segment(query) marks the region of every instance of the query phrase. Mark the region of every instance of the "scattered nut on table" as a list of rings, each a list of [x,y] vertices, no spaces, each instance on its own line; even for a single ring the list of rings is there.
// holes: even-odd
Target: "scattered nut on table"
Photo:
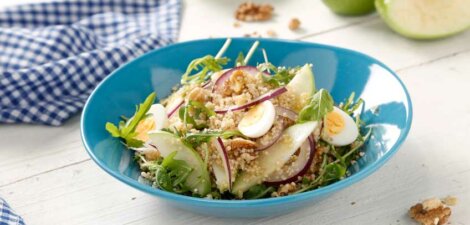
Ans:
[[[235,17],[237,20],[249,22],[256,21],[263,21],[271,19],[274,9],[272,5],[268,4],[257,4],[250,2],[245,2],[241,4],[240,4],[236,11],[235,12]]]
[[[290,21],[288,26],[290,30],[295,30],[299,29],[299,28],[301,24],[300,20],[297,18],[292,18]]]
[[[409,211],[409,216],[413,219],[418,222],[422,225],[443,225],[447,223],[450,217],[451,213],[451,209],[443,203],[444,202],[437,198],[432,198],[426,200],[411,207]]]
[[[274,30],[270,29],[271,30],[267,30],[266,34],[270,37],[276,37],[277,35],[277,34]]]

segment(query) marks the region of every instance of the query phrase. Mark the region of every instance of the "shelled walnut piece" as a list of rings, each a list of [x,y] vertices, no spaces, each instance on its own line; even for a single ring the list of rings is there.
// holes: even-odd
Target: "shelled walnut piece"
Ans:
[[[298,18],[295,18],[291,19],[288,26],[290,30],[294,30],[292,31],[299,29],[301,23],[299,19]]]
[[[256,4],[249,1],[250,2],[245,2],[239,5],[239,6],[235,12],[235,17],[237,20],[249,22],[256,21],[263,21],[271,19],[274,9],[272,5],[268,4]]]
[[[442,201],[436,198],[432,198],[417,204],[410,208],[409,213],[410,217],[418,222],[422,225],[442,225],[446,224],[451,214],[451,209],[442,203]]]
[[[246,139],[240,138],[235,138],[231,140],[229,144],[231,150],[246,149],[253,149],[257,147],[257,144],[254,142]]]

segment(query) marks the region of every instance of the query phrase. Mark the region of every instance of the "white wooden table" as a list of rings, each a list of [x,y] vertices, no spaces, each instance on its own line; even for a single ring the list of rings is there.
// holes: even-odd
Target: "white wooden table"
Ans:
[[[92,162],[82,146],[79,131],[79,115],[73,118],[61,127],[51,127],[27,125],[0,125],[0,193],[29,224],[266,224],[401,224],[413,224],[406,216],[408,208],[417,201],[430,197],[456,196],[460,201],[453,211],[452,224],[470,224],[470,149],[470,100],[470,31],[444,40],[419,42],[403,38],[390,31],[376,14],[354,18],[340,17],[333,14],[319,1],[307,0],[287,1],[272,1],[277,15],[271,22],[243,25],[239,28],[233,28],[233,12],[239,1],[229,0],[187,0],[184,6],[180,40],[225,36],[239,36],[256,31],[264,36],[269,29],[275,30],[280,38],[293,39],[335,45],[360,51],[379,59],[396,71],[408,87],[413,101],[414,117],[412,128],[408,138],[398,153],[381,169],[363,181],[348,188],[315,205],[281,217],[246,220],[211,218],[168,207],[163,201],[130,188],[108,175]],[[302,23],[302,31],[290,32],[286,26],[291,17],[298,17]],[[17,0],[13,2],[1,1],[0,7],[27,2],[35,0]]]

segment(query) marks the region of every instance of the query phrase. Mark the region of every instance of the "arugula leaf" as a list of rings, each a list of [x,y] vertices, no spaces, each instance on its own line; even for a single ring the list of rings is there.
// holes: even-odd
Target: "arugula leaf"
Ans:
[[[128,137],[126,140],[126,145],[129,147],[133,147],[135,148],[142,147],[144,143],[143,141],[133,138],[134,137],[136,137],[134,136],[132,137]]]
[[[143,141],[134,138],[138,135],[135,130],[140,121],[146,118],[146,114],[155,100],[156,96],[156,93],[151,93],[145,100],[143,103],[136,106],[136,111],[134,115],[131,120],[126,122],[121,120],[119,123],[119,128],[115,125],[109,122],[106,123],[105,128],[110,134],[114,137],[122,138],[125,142],[128,147],[140,147],[143,145]]]
[[[227,57],[215,58],[211,55],[206,55],[206,56],[199,58],[193,60],[188,66],[186,71],[183,75],[181,80],[181,84],[194,83],[201,83],[205,81],[205,80],[209,78],[210,74],[209,72],[216,72],[222,70],[223,68],[222,66],[227,64],[229,60]]]
[[[126,136],[126,137],[131,135],[135,130],[135,129],[140,121],[144,118],[145,118],[146,114],[155,100],[156,96],[156,93],[151,93],[145,100],[143,103],[136,107],[136,111],[133,117],[130,121],[128,125],[124,127],[121,131],[121,135]]]
[[[193,148],[195,148],[203,143],[207,143],[214,137],[220,137],[224,139],[227,139],[236,136],[246,138],[240,131],[236,130],[218,131],[205,130],[201,132],[197,133],[184,133],[180,132],[176,129],[163,128],[162,131],[164,131],[172,134],[176,136],[181,139],[184,143]]]
[[[346,167],[342,165],[339,163],[331,163],[327,165],[324,170],[324,178],[326,181],[330,181],[337,180],[344,178],[344,177],[346,173]]]
[[[259,184],[251,187],[243,194],[243,198],[246,199],[258,199],[264,197],[269,194],[273,192],[274,192],[275,188],[271,186],[267,187],[267,186],[263,184]]]
[[[309,121],[317,121],[322,119],[325,115],[333,110],[334,103],[333,99],[329,93],[325,89],[321,89],[315,93],[312,98],[309,104],[302,109],[299,113],[298,122],[301,123]]]
[[[212,191],[211,191],[210,195],[212,196],[212,199],[222,199],[222,196],[219,190],[217,189]]]
[[[288,84],[293,78],[294,77],[296,72],[299,68],[300,67],[288,68],[278,68],[273,65],[270,63],[263,63],[258,65],[258,69],[262,72],[263,72],[273,71],[273,74],[269,76],[264,76],[262,77],[264,82],[274,86],[275,87],[283,86]]]
[[[355,142],[353,142],[350,146],[350,150],[343,155],[343,160],[349,159],[347,158],[350,157],[358,150],[364,145],[369,138],[372,132],[372,128],[370,128],[366,135],[362,136],[360,135]]]
[[[244,66],[245,64],[244,59],[245,61],[245,58],[243,52],[239,52],[239,53],[236,59],[235,63],[235,67],[240,66]]]
[[[120,116],[121,120],[121,121],[126,122],[130,119],[123,115]]]
[[[345,159],[342,156],[337,150],[336,152],[336,147],[333,145],[329,145],[331,150],[331,151],[335,157],[336,158],[340,161],[341,165],[346,165]]]
[[[199,130],[207,127],[207,123],[203,123],[199,122],[202,121],[207,120],[207,118],[215,115],[214,111],[209,109],[203,104],[199,102],[190,100],[187,104],[179,108],[178,115],[185,125],[189,124],[193,125],[194,128]]]
[[[178,151],[174,151],[164,158],[160,165],[155,167],[157,169],[156,173],[156,180],[155,182],[157,186],[167,191],[178,193],[184,193],[190,190],[185,184],[186,180],[193,169],[188,165],[186,161],[182,160],[178,160],[174,159]]]
[[[109,122],[107,122],[105,126],[106,130],[114,137],[120,137],[120,133],[121,135],[119,128],[117,127],[113,124]]]
[[[295,75],[295,74],[288,72],[290,71],[285,70],[281,70],[279,71],[273,75],[269,76],[264,76],[262,77],[264,82],[273,85],[274,87],[278,87],[286,85],[292,80]]]
[[[345,112],[350,115],[352,115],[358,108],[362,106],[364,102],[363,99],[359,98],[356,101],[355,98],[355,94],[356,93],[352,92],[348,99],[343,103],[342,103],[338,106]]]
[[[222,137],[223,139],[227,139],[234,136],[243,136],[240,131],[236,130],[231,130],[222,132],[214,131],[206,131],[199,133],[194,133],[188,134],[184,137],[183,138],[184,141],[193,147],[195,147],[201,145],[202,143],[206,143],[210,141],[212,137]]]
[[[268,62],[264,62],[266,63],[262,63],[257,66],[258,70],[262,72],[266,72],[271,70],[275,73],[277,72],[278,68],[272,64]]]

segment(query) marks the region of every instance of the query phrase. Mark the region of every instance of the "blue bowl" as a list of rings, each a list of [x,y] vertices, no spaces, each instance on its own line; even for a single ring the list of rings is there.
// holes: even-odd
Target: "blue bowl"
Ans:
[[[330,91],[336,102],[342,101],[354,92],[366,101],[362,118],[369,127],[373,127],[372,137],[364,147],[365,155],[356,164],[349,169],[351,176],[338,182],[316,190],[289,196],[255,200],[211,200],[179,195],[156,189],[138,181],[140,172],[136,163],[132,160],[133,153],[122,146],[119,141],[109,135],[104,129],[106,121],[117,123],[121,115],[132,116],[135,105],[142,102],[149,93],[156,92],[160,98],[167,97],[174,85],[179,83],[181,75],[190,61],[207,54],[215,55],[226,39],[206,39],[174,44],[148,53],[122,66],[101,82],[89,98],[83,110],[81,121],[81,132],[84,145],[91,158],[105,171],[122,182],[144,192],[157,196],[177,207],[212,216],[237,217],[254,217],[271,216],[290,212],[298,208],[313,204],[317,201],[333,193],[365,178],[387,162],[403,143],[410,129],[412,118],[412,104],[406,88],[394,72],[377,60],[361,53],[336,47],[310,43],[267,39],[261,39],[259,48],[254,54],[250,64],[254,65],[264,61],[261,49],[266,49],[270,62],[276,65],[294,66],[312,63],[316,82],[318,88],[324,88]],[[256,39],[238,38],[233,40],[225,55],[235,60],[240,51],[246,52]]]

